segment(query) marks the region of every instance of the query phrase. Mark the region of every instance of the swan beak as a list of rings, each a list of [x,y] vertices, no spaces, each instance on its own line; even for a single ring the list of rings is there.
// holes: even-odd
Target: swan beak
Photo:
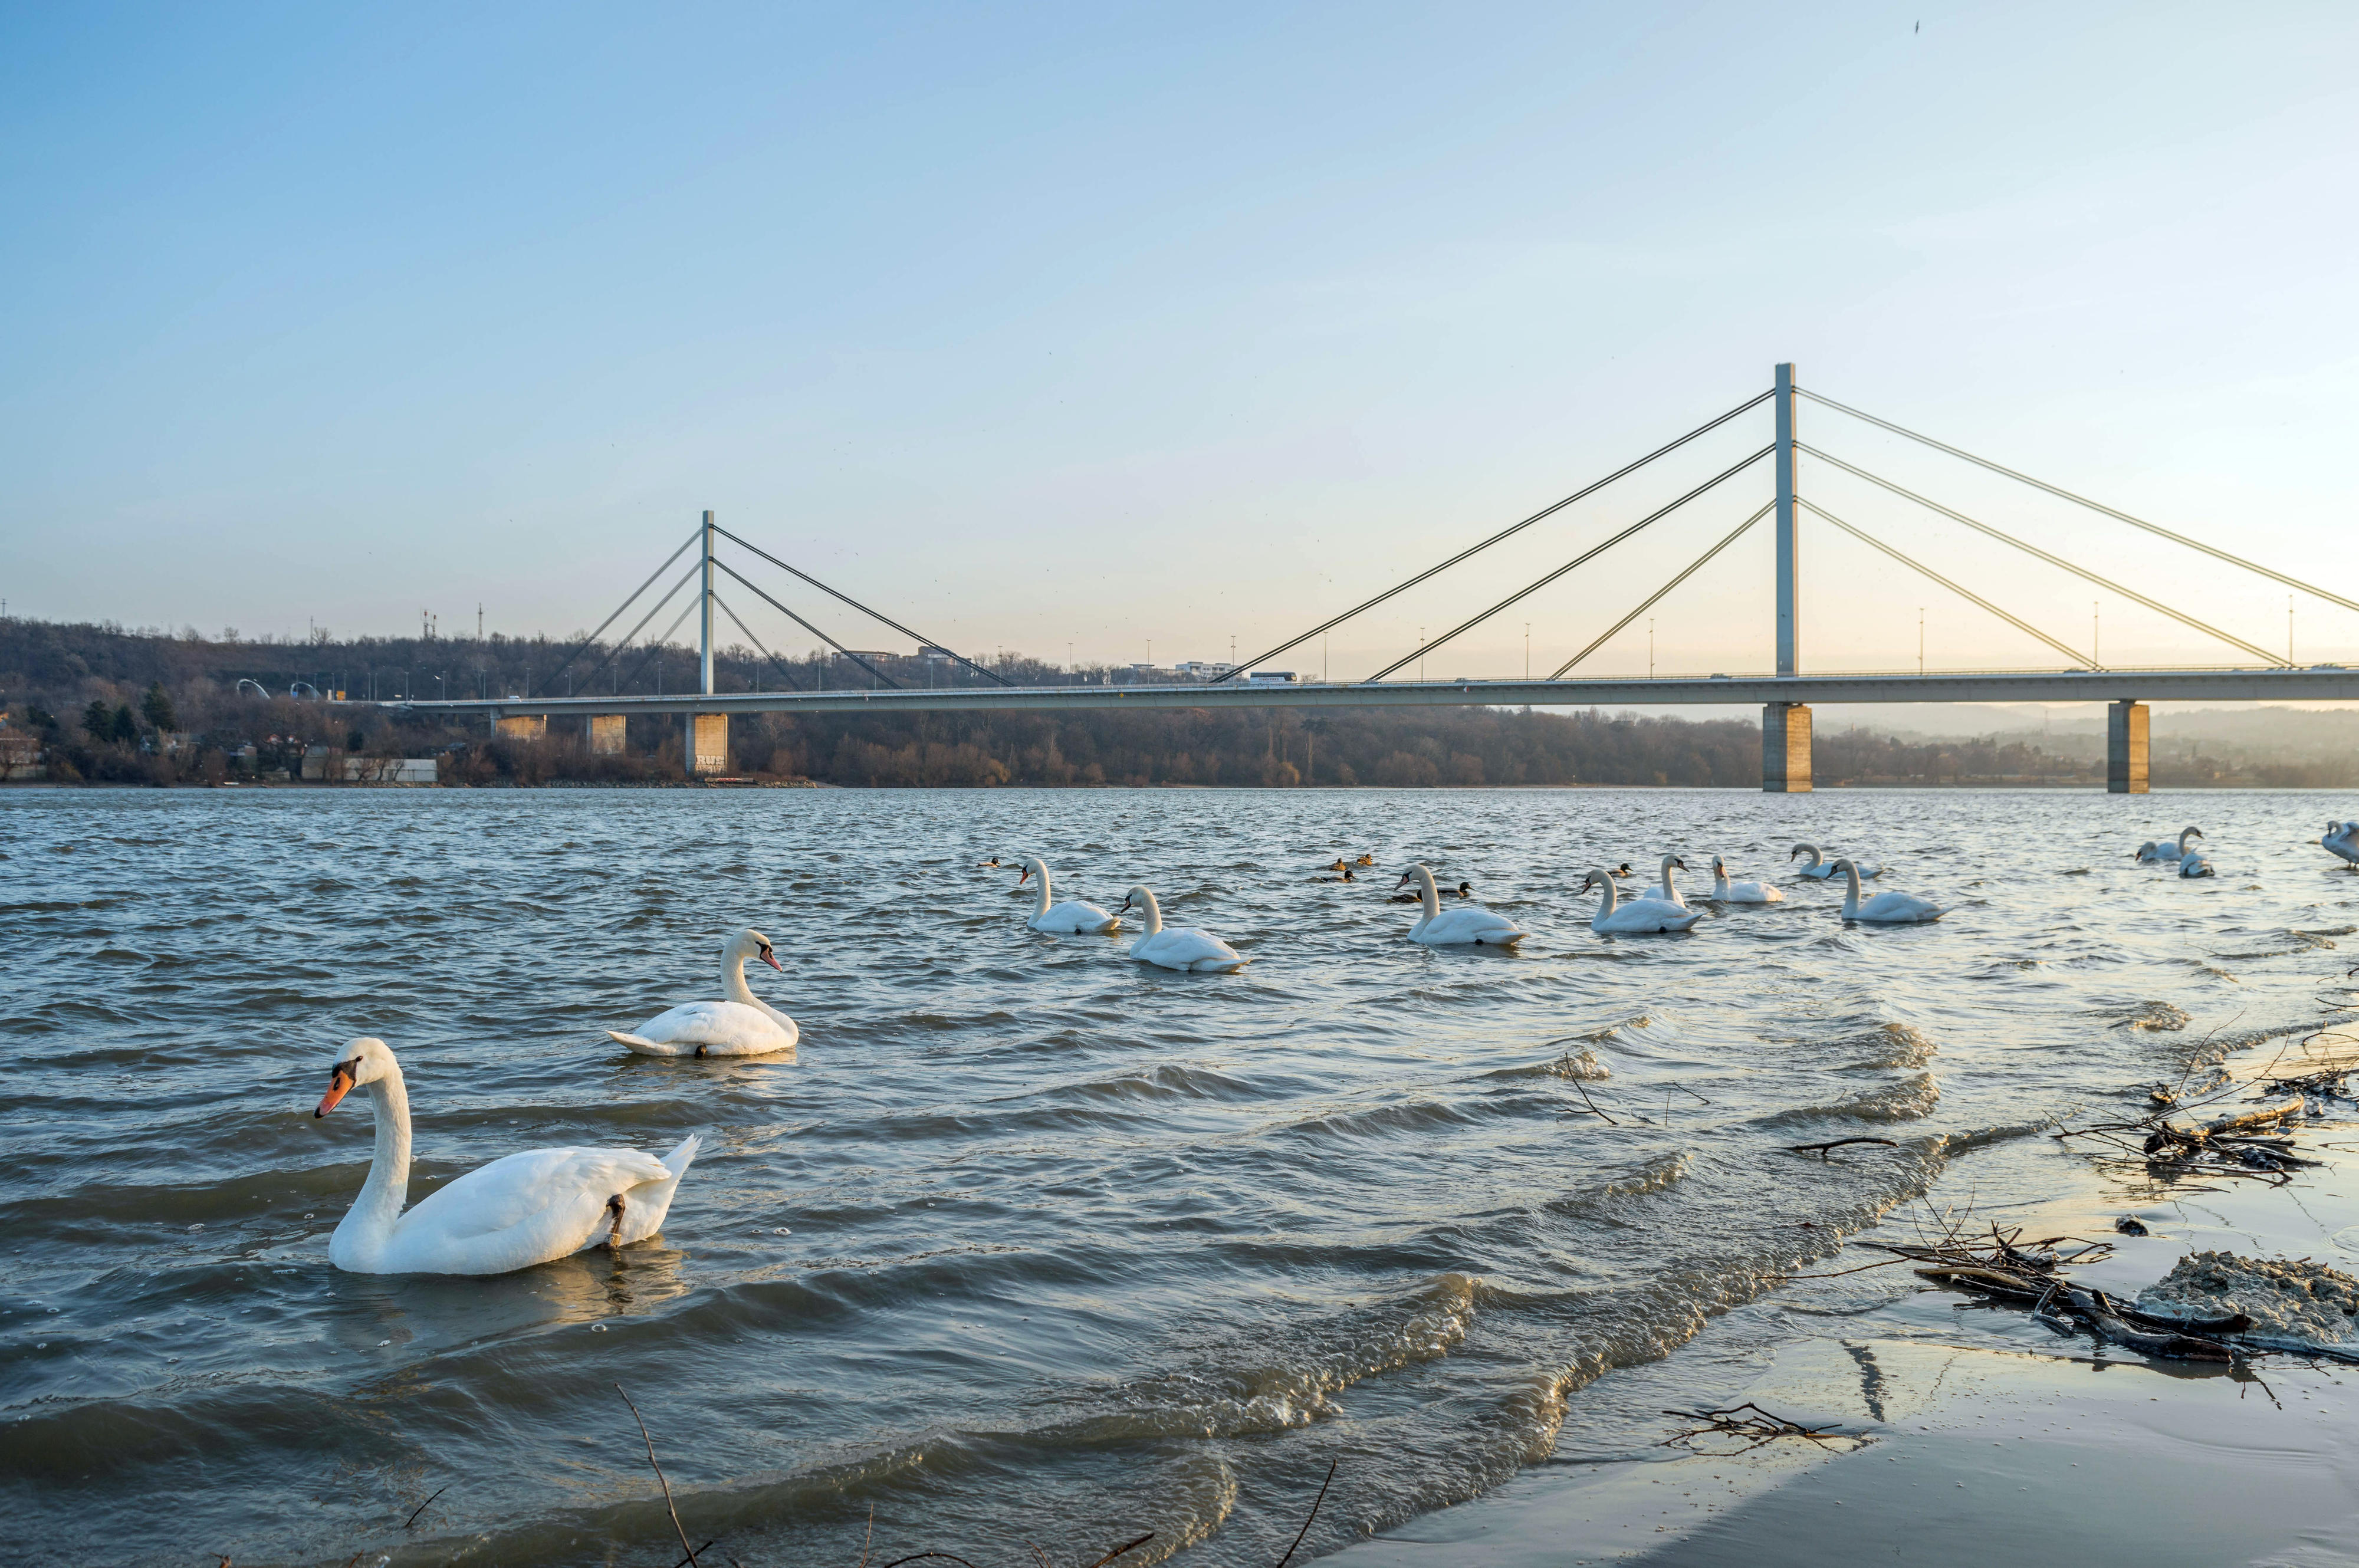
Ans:
[[[315,1110],[315,1119],[323,1117],[333,1110],[353,1086],[353,1079],[351,1068],[340,1062],[332,1071],[331,1087]]]
[[[772,967],[783,973],[782,967],[777,959],[773,949],[766,946],[761,951],[759,955],[762,960]]]
[[[1027,866],[1019,877],[1018,884],[1019,887],[1023,886],[1028,881],[1029,869]]]

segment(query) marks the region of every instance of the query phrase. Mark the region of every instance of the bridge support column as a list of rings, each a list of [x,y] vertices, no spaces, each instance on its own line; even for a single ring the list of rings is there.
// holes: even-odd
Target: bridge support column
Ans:
[[[2125,699],[2109,704],[2107,719],[2107,791],[2119,794],[2142,794],[2149,791],[2149,711],[2146,704]]]
[[[1810,792],[1812,789],[1812,710],[1801,703],[1773,702],[1765,705],[1763,712],[1763,791],[1767,792]]]
[[[623,755],[625,751],[626,715],[619,714],[593,715],[589,719],[589,749],[594,755]]]
[[[496,734],[505,738],[527,741],[538,741],[545,737],[548,719],[542,715],[505,716],[496,721]]]
[[[698,713],[688,716],[686,739],[689,775],[695,777],[727,773],[729,764],[728,715],[717,713]]]

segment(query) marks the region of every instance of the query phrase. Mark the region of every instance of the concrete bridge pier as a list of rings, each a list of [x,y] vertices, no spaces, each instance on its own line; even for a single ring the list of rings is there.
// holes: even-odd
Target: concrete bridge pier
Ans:
[[[547,715],[514,715],[500,717],[496,722],[496,732],[503,737],[524,741],[538,741],[545,737],[548,721]]]
[[[2149,713],[2147,705],[2129,699],[2110,703],[2107,717],[2107,791],[2112,794],[2144,794],[2149,791]]]
[[[728,715],[724,713],[694,713],[687,716],[687,771],[690,777],[725,774],[729,767]]]
[[[1763,707],[1763,791],[1784,793],[1812,791],[1812,720],[1810,706],[1796,702],[1771,702]]]
[[[626,715],[619,714],[591,716],[589,720],[589,749],[594,755],[623,755],[625,751]]]

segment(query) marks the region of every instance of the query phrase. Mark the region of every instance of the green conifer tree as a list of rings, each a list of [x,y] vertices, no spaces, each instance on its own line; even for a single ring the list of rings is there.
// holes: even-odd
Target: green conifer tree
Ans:
[[[159,681],[151,685],[140,707],[150,726],[160,731],[173,731],[178,729],[176,711],[170,699]]]
[[[110,727],[113,739],[121,744],[136,744],[139,734],[137,719],[130,706],[126,703],[118,707],[114,713]]]
[[[82,725],[94,741],[103,744],[111,738],[114,725],[113,712],[103,701],[94,699],[86,710]]]

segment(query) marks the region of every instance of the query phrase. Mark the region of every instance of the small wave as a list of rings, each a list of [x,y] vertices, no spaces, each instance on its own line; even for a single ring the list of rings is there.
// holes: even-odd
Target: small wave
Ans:
[[[1832,1043],[1838,1049],[1864,1052],[1861,1060],[1847,1064],[1850,1070],[1868,1068],[1923,1068],[1940,1052],[1937,1041],[1911,1025],[1892,1021],[1874,1029],[1840,1039]]]
[[[1692,1157],[1685,1151],[1645,1161],[1604,1181],[1549,1202],[1545,1207],[1559,1214],[1599,1218],[1621,1203],[1667,1190],[1687,1177],[1692,1170]]]
[[[1930,1073],[1917,1073],[1897,1083],[1851,1095],[1825,1105],[1793,1107],[1765,1119],[1767,1126],[1788,1126],[1825,1119],[1849,1119],[1871,1122],[1895,1122],[1922,1119],[1935,1109],[1940,1097],[1938,1083]]]
[[[1485,1078],[1507,1079],[1541,1078],[1591,1082],[1603,1081],[1611,1077],[1611,1069],[1592,1049],[1585,1047],[1578,1051],[1568,1051],[1562,1055],[1541,1062],[1498,1070],[1484,1074]]]
[[[2116,1021],[2109,1027],[2159,1032],[2176,1032],[2183,1030],[2191,1020],[2191,1014],[2169,1002],[2148,1000],[2129,1010],[2114,1014]]]

